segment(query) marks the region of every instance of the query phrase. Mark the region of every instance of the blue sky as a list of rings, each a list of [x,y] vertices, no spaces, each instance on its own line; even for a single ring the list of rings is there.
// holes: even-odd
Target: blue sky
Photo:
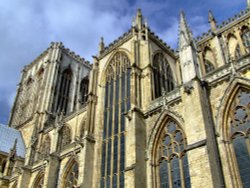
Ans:
[[[151,29],[173,48],[177,46],[178,23],[180,10],[184,10],[186,14],[188,22],[195,36],[199,35],[209,29],[209,25],[207,20],[208,10],[212,10],[219,24],[220,23],[233,15],[246,8],[246,0],[43,0],[39,1],[33,0],[0,0],[0,7],[0,72],[0,123],[7,124],[10,111],[15,96],[16,88],[20,78],[20,72],[24,65],[28,64],[47,48],[51,41],[62,41],[67,48],[69,48],[86,59],[92,61],[91,56],[97,53],[99,38],[103,36],[106,44],[108,44],[128,30],[131,26],[132,17],[135,15],[137,9],[141,7],[144,17],[146,18]]]

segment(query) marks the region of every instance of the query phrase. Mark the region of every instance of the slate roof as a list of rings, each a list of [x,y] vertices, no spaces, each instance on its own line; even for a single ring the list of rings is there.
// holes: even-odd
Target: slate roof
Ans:
[[[13,147],[16,138],[17,140],[17,156],[24,158],[25,156],[25,147],[24,142],[22,137],[21,132],[13,128],[9,127],[5,125],[0,124],[0,152],[9,153],[11,148]]]

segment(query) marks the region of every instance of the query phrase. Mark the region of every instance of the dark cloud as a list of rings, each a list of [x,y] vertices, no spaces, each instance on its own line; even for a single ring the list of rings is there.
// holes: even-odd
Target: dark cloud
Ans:
[[[111,42],[125,32],[131,26],[132,16],[135,15],[136,9],[141,8],[152,30],[159,34],[162,38],[172,46],[176,48],[179,15],[179,11],[182,9],[186,12],[188,20],[193,29],[195,35],[208,30],[207,15],[208,9],[212,9],[219,22],[244,8],[246,0],[219,0],[201,0],[197,1],[191,0],[108,0],[105,1],[101,0],[55,0],[51,1],[17,0],[1,0],[0,5],[1,9],[0,14],[0,34],[1,38],[0,45],[0,102],[1,109],[0,114],[0,123],[7,123],[8,116],[13,100],[22,67],[30,62],[46,49],[51,41],[62,41],[64,45],[89,60],[91,60],[91,56],[97,53],[97,47],[100,37],[104,36],[106,44]],[[222,12],[224,9],[228,10]]]

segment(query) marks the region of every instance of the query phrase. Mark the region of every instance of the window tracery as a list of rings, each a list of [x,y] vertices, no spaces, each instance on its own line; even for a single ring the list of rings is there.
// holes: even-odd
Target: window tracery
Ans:
[[[115,188],[123,188],[124,186],[125,155],[125,118],[124,113],[130,109],[130,62],[128,56],[123,52],[117,52],[113,57],[110,62],[106,70],[106,75],[104,107],[104,122],[103,131],[102,148],[101,171],[101,175],[100,188],[110,187]]]
[[[240,89],[231,105],[231,110],[229,116],[229,122],[230,130],[229,128],[230,134],[229,132],[232,143],[232,147],[234,148],[234,151],[239,172],[243,186],[244,187],[250,187],[250,93],[248,90]]]
[[[65,185],[62,187],[67,188],[76,188],[78,187],[77,182],[78,184],[79,171],[79,167],[77,162],[74,162],[67,171],[66,173],[65,180]]]
[[[187,188],[191,187],[190,182],[189,168],[188,164],[188,160],[185,149],[186,147],[186,140],[183,132],[177,124],[173,121],[169,120],[161,133],[159,142],[157,147],[156,158],[157,163],[155,168],[158,174],[156,176],[158,180],[158,186],[162,188],[174,187],[175,188]]]
[[[169,64],[166,59],[162,53],[158,53],[154,56],[153,61],[153,66],[154,84],[154,98],[157,98],[163,95],[163,92],[169,92],[173,90],[174,88],[174,82],[171,68]]]

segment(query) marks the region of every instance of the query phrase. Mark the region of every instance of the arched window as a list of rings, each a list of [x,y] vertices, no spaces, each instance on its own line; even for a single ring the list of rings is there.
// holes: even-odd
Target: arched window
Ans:
[[[51,140],[49,136],[47,135],[44,139],[42,144],[40,148],[40,151],[38,155],[38,159],[41,160],[49,156],[50,152],[51,144]]]
[[[77,162],[73,162],[66,171],[66,173],[64,177],[64,183],[63,188],[76,188],[78,187],[77,182],[78,184],[79,171],[79,167]]]
[[[250,46],[250,31],[248,27],[243,27],[242,29],[242,33],[241,38],[242,36],[243,43],[246,48],[249,48]]]
[[[44,182],[44,174],[39,174],[37,177],[33,186],[33,188],[43,188]]]
[[[216,61],[215,58],[213,51],[208,47],[206,47],[204,51],[204,63],[205,73],[208,73],[214,70],[215,69],[214,65]]]
[[[172,120],[168,120],[165,127],[161,132],[157,145],[157,150],[155,154],[155,158],[156,164],[154,168],[156,169],[156,175],[157,187],[166,188],[172,187],[181,188],[191,188],[190,180],[188,160],[187,155],[185,152],[186,144],[186,140],[182,129],[178,126],[176,122]]]
[[[125,118],[124,113],[130,110],[130,63],[129,59],[125,53],[121,52],[117,52],[113,57],[109,63],[108,67],[106,71],[106,75],[104,107],[104,121],[102,145],[101,176],[100,188],[109,187],[117,188],[116,187],[124,188],[125,155]]]
[[[57,103],[56,108],[56,112],[64,112],[66,115],[68,106],[70,100],[69,97],[72,78],[73,77],[71,69],[72,68],[68,68],[62,72],[60,84],[59,90]]]
[[[249,91],[244,89],[240,89],[230,107],[231,110],[229,114],[229,118],[228,123],[230,127],[229,132],[230,138],[232,142],[232,146],[234,149],[234,151],[238,168],[242,183],[244,188],[250,187],[250,93]]]
[[[89,80],[88,76],[84,78],[83,78],[80,85],[80,96],[81,96],[80,100],[81,104],[83,104],[87,102],[88,96],[88,92]]]
[[[59,144],[59,148],[62,149],[66,146],[71,143],[71,132],[69,127],[65,125],[64,125],[60,131],[59,134],[60,134],[59,137],[60,141]]]
[[[154,98],[158,98],[158,97],[162,96],[163,92],[169,92],[173,90],[174,88],[174,82],[172,72],[169,64],[166,59],[162,53],[158,53],[154,56],[153,61],[153,66],[154,84]]]
[[[237,44],[235,51],[235,58],[238,59],[241,57],[241,53],[239,44]]]

